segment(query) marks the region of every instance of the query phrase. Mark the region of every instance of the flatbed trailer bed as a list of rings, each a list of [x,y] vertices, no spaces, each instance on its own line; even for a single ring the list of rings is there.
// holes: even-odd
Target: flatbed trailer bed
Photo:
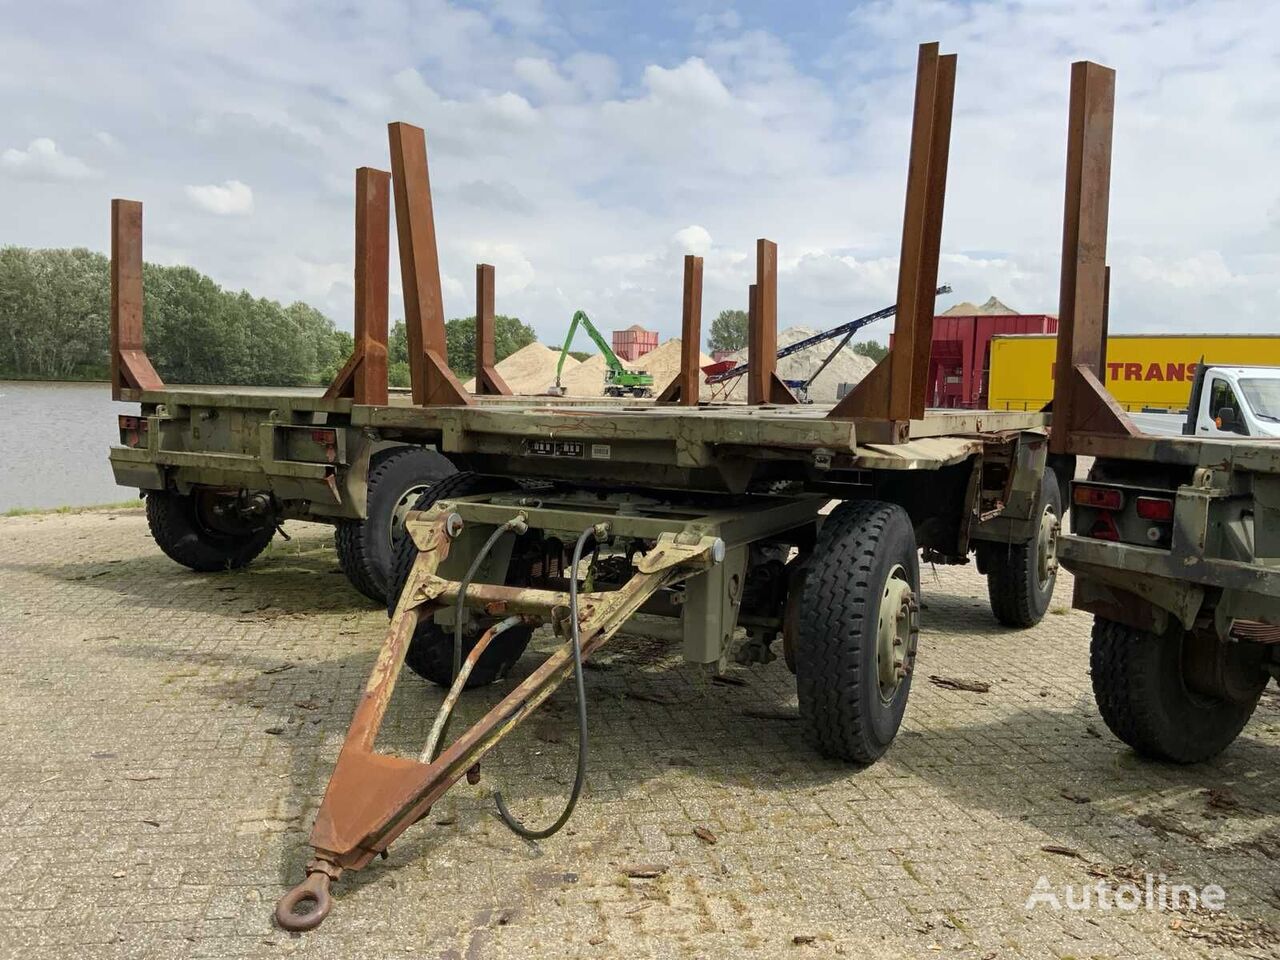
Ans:
[[[1075,468],[1073,455],[1049,450],[1054,436],[1048,413],[925,410],[956,59],[928,43],[920,48],[893,350],[835,406],[801,405],[776,373],[777,248],[766,238],[756,243],[756,279],[749,292],[747,404],[704,404],[698,400],[702,259],[684,258],[681,373],[650,402],[511,397],[493,362],[493,267],[476,267],[476,393],[468,394],[448,367],[423,131],[405,124],[390,125],[392,172],[357,171],[355,350],[324,393],[165,387],[142,349],[141,204],[113,201],[112,348],[114,396],[140,405],[121,419],[121,444],[110,453],[118,482],[144,490],[152,533],[168,556],[196,570],[218,571],[251,563],[286,517],[333,523],[339,562],[355,587],[388,607],[390,626],[313,827],[307,879],[278,903],[277,921],[289,930],[313,927],[329,912],[329,883],[380,854],[461,776],[479,777],[479,759],[571,676],[579,688],[579,770],[565,814],[543,831],[523,828],[500,802],[502,819],[523,836],[542,839],[562,826],[584,782],[587,730],[581,663],[640,611],[676,622],[685,658],[717,672],[729,661],[768,662],[780,653],[796,677],[801,727],[807,742],[824,755],[866,765],[890,747],[906,709],[920,636],[920,563],[977,563],[988,579],[992,611],[1007,626],[1027,627],[1044,617],[1054,590],[1063,492]],[[376,734],[403,665],[450,691],[418,759],[378,754]],[[463,691],[502,681],[538,626],[549,626],[564,643],[470,729],[445,745],[447,719]],[[408,398],[386,388],[388,229],[393,185],[412,386]]]

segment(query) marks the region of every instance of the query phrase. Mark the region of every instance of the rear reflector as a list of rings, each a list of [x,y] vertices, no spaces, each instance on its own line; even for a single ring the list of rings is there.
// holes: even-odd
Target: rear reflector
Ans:
[[[1174,501],[1171,499],[1151,497],[1137,497],[1136,502],[1136,511],[1139,517],[1148,521],[1163,522],[1172,522],[1174,514]]]
[[[1073,501],[1076,505],[1108,510],[1120,510],[1123,506],[1124,499],[1121,489],[1075,484],[1073,491]]]

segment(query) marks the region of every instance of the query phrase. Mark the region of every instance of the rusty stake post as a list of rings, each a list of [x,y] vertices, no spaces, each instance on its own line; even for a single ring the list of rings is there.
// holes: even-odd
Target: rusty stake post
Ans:
[[[390,173],[362,166],[356,172],[354,295],[354,344],[351,356],[334,378],[324,394],[325,398],[352,397],[357,404],[384,405],[388,404],[388,338]]]
[[[777,333],[777,244],[762,238],[757,240],[756,253],[756,283],[750,287],[748,317],[748,359],[747,380],[749,405],[771,404],[796,404],[798,400],[776,373]]]
[[[925,43],[919,49],[908,178],[900,258],[894,340],[890,353],[828,415],[837,419],[868,419],[901,424],[894,434],[905,440],[907,422],[924,415],[935,303],[956,68],[956,55],[939,55],[938,43]]]
[[[681,368],[678,374],[658,397],[657,403],[676,403],[687,406],[696,406],[699,401],[699,372],[703,271],[703,258],[687,254],[684,258],[684,270],[682,312]]]
[[[421,128],[397,121],[389,125],[393,183],[410,371],[414,403],[418,405],[467,405],[471,399],[447,365],[447,349],[439,265],[424,132]]]
[[[143,333],[143,309],[142,204],[137,201],[113,198],[111,208],[110,325],[110,357],[112,396],[114,400],[124,399],[124,390],[157,390],[165,388],[163,382],[152,366],[145,352]]]
[[[511,390],[496,369],[495,348],[495,267],[489,264],[477,264],[476,271],[475,354],[476,365],[474,394],[479,395],[511,395]]]
[[[1050,451],[1057,453],[1070,453],[1073,433],[1082,432],[1135,435],[1139,432],[1105,388],[1104,366],[1108,292],[1106,257],[1115,83],[1115,71],[1095,63],[1083,61],[1072,64],[1067,154],[1058,335]]]

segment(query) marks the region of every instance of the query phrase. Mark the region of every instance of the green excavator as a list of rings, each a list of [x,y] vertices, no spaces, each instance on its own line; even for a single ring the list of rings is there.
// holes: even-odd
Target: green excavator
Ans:
[[[584,311],[578,310],[573,316],[558,362],[555,383],[548,390],[549,395],[562,396],[566,393],[562,383],[563,366],[571,348],[576,331],[580,325],[585,329],[603,356],[607,366],[604,382],[604,395],[614,397],[632,396],[644,398],[653,397],[654,378],[650,373],[628,371],[606,341],[589,319]]]

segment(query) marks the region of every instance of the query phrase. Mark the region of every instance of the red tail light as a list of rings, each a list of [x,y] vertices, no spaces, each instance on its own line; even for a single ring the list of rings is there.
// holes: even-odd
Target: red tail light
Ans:
[[[316,429],[311,432],[311,437],[314,442],[324,445],[335,445],[337,441],[336,431],[332,429]]]
[[[1120,541],[1119,531],[1112,516],[1108,513],[1101,513],[1090,529],[1088,536],[1092,538],[1113,541]]]
[[[118,421],[122,444],[131,447],[143,447],[147,445],[147,439],[149,428],[149,420],[145,417],[120,415]]]
[[[1073,501],[1076,505],[1098,509],[1117,511],[1122,509],[1124,501],[1123,492],[1119,489],[1104,487],[1075,484],[1073,491]]]
[[[1174,515],[1174,501],[1170,499],[1144,496],[1136,499],[1136,511],[1139,517],[1145,520],[1157,522],[1172,522]]]

